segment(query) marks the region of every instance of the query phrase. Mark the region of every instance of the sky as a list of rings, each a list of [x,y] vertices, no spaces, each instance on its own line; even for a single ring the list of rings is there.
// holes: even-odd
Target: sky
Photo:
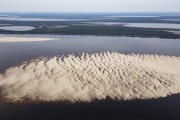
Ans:
[[[0,12],[180,12],[180,0],[0,0]]]

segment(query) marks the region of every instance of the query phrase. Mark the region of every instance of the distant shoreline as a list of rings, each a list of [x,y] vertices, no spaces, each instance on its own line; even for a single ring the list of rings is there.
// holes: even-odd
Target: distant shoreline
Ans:
[[[148,36],[134,35],[115,35],[101,34],[75,34],[71,33],[73,34],[69,33],[62,34],[50,33],[1,33],[0,31],[0,35],[53,35],[51,36],[56,35],[54,36],[58,35],[56,36],[61,35],[68,35],[72,36],[70,35],[74,36],[72,35],[79,36],[105,36],[109,37],[107,36],[112,37],[133,37],[148,38],[155,38],[170,39],[180,39],[179,33],[178,35],[177,33],[178,37],[164,37],[152,36]],[[174,32],[170,31],[166,31],[169,33],[176,33],[173,31]]]

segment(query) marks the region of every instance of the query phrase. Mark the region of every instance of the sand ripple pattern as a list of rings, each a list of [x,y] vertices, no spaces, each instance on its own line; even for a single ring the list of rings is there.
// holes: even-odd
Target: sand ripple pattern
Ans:
[[[117,100],[149,99],[154,98],[165,97],[172,94],[176,94],[180,93],[180,57],[151,55],[139,54],[131,54],[127,55],[116,53],[104,52],[106,53],[87,54],[83,54],[79,56],[71,55],[64,57],[44,57],[32,60],[32,61],[22,63],[21,65],[8,69],[4,74],[0,74],[0,88],[3,95],[7,98],[14,101],[22,101],[26,100],[33,101],[64,101],[75,102],[79,101],[88,102],[95,100],[100,100],[105,99],[108,97]]]

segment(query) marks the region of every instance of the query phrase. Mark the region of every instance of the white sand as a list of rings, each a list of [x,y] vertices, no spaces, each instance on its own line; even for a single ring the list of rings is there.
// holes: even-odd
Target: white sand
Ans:
[[[8,69],[4,74],[0,74],[0,88],[5,98],[14,101],[21,101],[25,100],[36,101],[66,101],[75,102],[80,101],[87,102],[92,101],[95,99],[101,100],[107,97],[117,100],[149,99],[154,98],[165,97],[172,94],[176,94],[180,93],[180,57],[161,56],[155,55],[143,55],[137,54],[125,55],[118,53],[111,53],[107,52],[103,53],[89,55],[87,54],[83,54],[79,57],[72,55],[65,57],[40,58],[27,62],[25,62],[18,66]]]
[[[56,40],[55,38],[47,38],[43,37],[45,38],[41,37],[20,37],[12,36],[8,36],[4,35],[6,36],[0,35],[0,42],[28,42],[39,41],[43,41]]]
[[[170,30],[172,31],[166,31],[177,35],[180,35],[180,31],[174,31]]]
[[[29,26],[0,26],[0,29],[3,30],[17,31],[29,31],[35,29],[35,27]]]

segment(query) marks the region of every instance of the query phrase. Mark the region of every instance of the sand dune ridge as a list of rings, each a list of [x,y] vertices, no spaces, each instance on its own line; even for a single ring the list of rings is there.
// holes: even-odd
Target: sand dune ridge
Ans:
[[[43,57],[22,63],[21,65],[10,68],[5,73],[0,75],[0,87],[5,98],[15,101],[31,100],[29,101],[68,101],[73,102],[82,101],[87,102],[92,101],[95,99],[101,100],[107,97],[118,100],[148,99],[154,98],[165,97],[172,94],[176,94],[180,93],[180,57],[167,56],[159,55],[135,54],[131,54],[127,55],[122,54],[113,52],[103,52],[105,53],[87,54],[83,53],[81,56],[69,55],[65,57],[61,57],[57,56],[53,57]]]

